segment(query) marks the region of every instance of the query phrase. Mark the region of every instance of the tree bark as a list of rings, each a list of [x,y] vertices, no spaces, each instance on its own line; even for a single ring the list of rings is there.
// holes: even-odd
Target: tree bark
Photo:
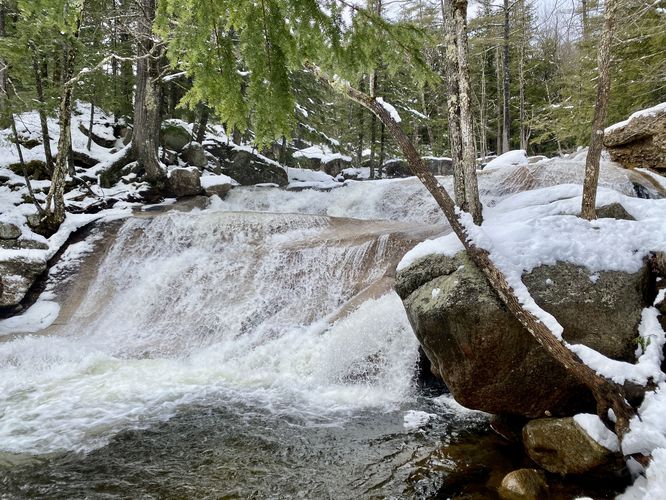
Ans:
[[[521,38],[519,52],[519,102],[520,142],[520,149],[527,151],[527,136],[525,120],[525,77],[524,72],[526,44],[526,31],[525,0],[520,0],[521,18]]]
[[[91,99],[91,108],[89,120],[88,137],[87,146],[87,150],[90,151],[92,147],[92,142],[94,122],[94,117],[95,105],[93,101]]]
[[[597,403],[597,413],[607,426],[615,431],[620,441],[629,429],[629,421],[635,414],[634,409],[627,403],[621,387],[599,375],[584,363],[557,338],[553,332],[532,313],[524,308],[500,269],[496,267],[487,250],[476,245],[470,236],[463,220],[463,214],[457,210],[455,203],[443,187],[428,169],[409,138],[385,108],[373,98],[353,88],[349,85],[334,81],[322,74],[318,68],[310,67],[318,75],[320,79],[375,114],[385,125],[390,134],[402,150],[411,170],[428,190],[444,213],[453,231],[463,244],[469,256],[487,278],[491,286],[508,309],[549,354],[580,382],[590,390]],[[615,425],[610,421],[608,413],[609,409],[613,410],[616,420]]]
[[[38,111],[42,136],[43,147],[44,151],[47,169],[51,173],[53,173],[54,165],[53,155],[51,149],[47,118],[45,107],[46,106],[42,76],[41,59],[37,47],[30,41],[29,46],[33,55],[32,62],[37,98],[40,104]]]
[[[145,170],[147,180],[156,187],[161,188],[166,179],[166,174],[160,163],[158,155],[161,118],[162,88],[160,78],[163,47],[159,42],[155,43],[152,31],[152,27],[156,13],[156,0],[141,0],[141,8],[143,15],[139,22],[139,56],[146,56],[150,54],[150,57],[140,57],[137,62],[137,81],[135,95],[135,105],[134,126],[132,140],[132,148],[138,161]]]
[[[45,216],[42,220],[42,224],[44,232],[55,232],[65,218],[65,210],[64,193],[71,141],[71,118],[73,98],[73,85],[65,84],[61,98],[59,119],[60,133],[56,160],[49,190],[46,201]],[[64,63],[62,72],[64,81],[68,82],[72,79],[77,52],[75,45],[70,45],[63,56]],[[83,11],[85,6],[85,1],[83,1],[77,15],[74,38],[78,39],[80,35]]]
[[[618,0],[605,0],[604,28],[598,50],[598,70],[597,93],[589,148],[587,153],[581,216],[588,220],[596,219],[596,194],[598,182],[600,157],[603,146],[604,129],[609,99],[611,79],[611,51]]]
[[[194,140],[198,143],[202,144],[205,139],[206,130],[208,123],[210,115],[210,110],[208,106],[202,103],[200,107],[201,109],[200,118],[198,123]]]
[[[458,84],[460,108],[460,128],[462,143],[462,168],[465,179],[465,195],[468,209],[472,216],[475,223],[480,225],[482,221],[482,209],[479,197],[476,170],[476,153],[473,129],[473,119],[471,105],[471,90],[468,59],[467,24],[467,0],[456,0],[454,7],[454,22],[456,30],[456,40],[458,76]]]
[[[463,210],[467,210],[467,205],[465,181],[465,174],[463,166],[462,147],[462,140],[460,124],[460,111],[458,71],[457,43],[452,0],[440,0],[441,9],[444,26],[443,62],[445,79],[448,91],[447,102],[448,132],[453,171],[454,191],[455,201]]]
[[[501,102],[502,97],[501,72],[501,59],[499,45],[495,49],[495,62],[496,84],[496,101],[495,99],[496,107],[496,155],[500,155],[502,152],[502,115],[501,111],[502,107]]]
[[[503,38],[503,120],[502,143],[502,153],[506,152],[510,150],[509,139],[511,125],[510,112],[510,61],[509,57],[510,39],[510,13],[509,0],[504,0],[504,15]]]

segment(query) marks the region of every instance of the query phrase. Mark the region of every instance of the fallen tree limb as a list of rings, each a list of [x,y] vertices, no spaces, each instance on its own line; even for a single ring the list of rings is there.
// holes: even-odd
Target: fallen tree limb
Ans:
[[[581,361],[565,344],[558,336],[535,315],[524,307],[502,271],[496,266],[487,250],[477,245],[471,237],[463,217],[465,213],[458,210],[450,196],[425,165],[420,155],[409,138],[388,110],[377,100],[354,88],[347,82],[330,78],[314,65],[306,65],[320,80],[373,113],[383,122],[391,135],[401,149],[413,174],[420,180],[433,197],[444,213],[452,229],[463,244],[469,256],[486,277],[491,286],[508,309],[523,326],[556,361],[591,391],[597,404],[597,413],[607,427],[616,433],[620,441],[628,431],[631,418],[635,416],[636,412],[625,399],[623,388],[601,376]],[[609,410],[613,411],[615,423],[609,415]]]

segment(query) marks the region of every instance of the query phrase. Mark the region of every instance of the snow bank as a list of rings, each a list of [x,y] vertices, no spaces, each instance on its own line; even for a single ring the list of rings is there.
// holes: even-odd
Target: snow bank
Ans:
[[[526,152],[525,150],[513,150],[505,153],[487,163],[483,170],[490,170],[504,168],[508,166],[525,165],[529,164]]]
[[[294,158],[299,158],[318,159],[323,163],[327,163],[334,160],[342,160],[347,162],[351,162],[351,157],[338,153],[334,153],[331,149],[324,145],[315,145],[304,149],[302,149],[294,153]]]

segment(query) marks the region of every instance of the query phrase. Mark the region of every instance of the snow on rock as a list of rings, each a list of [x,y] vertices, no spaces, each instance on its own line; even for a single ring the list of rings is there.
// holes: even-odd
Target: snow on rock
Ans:
[[[490,170],[520,165],[525,165],[529,164],[527,155],[525,150],[513,150],[505,153],[487,163],[483,170]]]
[[[639,477],[627,490],[624,494],[618,496],[616,500],[644,500],[661,499],[666,498],[666,448],[661,448],[654,451],[652,461],[644,476]]]
[[[351,162],[351,157],[337,153],[333,153],[331,149],[324,145],[316,145],[300,150],[294,153],[294,158],[300,158],[317,159],[321,161],[321,163],[327,163],[331,161],[339,159],[347,162]]]
[[[0,321],[0,336],[19,333],[33,333],[44,329],[51,325],[57,318],[60,310],[60,306],[56,302],[45,300],[38,301],[20,315],[8,318]]]
[[[575,422],[595,441],[607,449],[613,452],[619,452],[620,450],[618,439],[616,435],[608,429],[597,415],[593,414],[578,414],[573,417]]]
[[[376,97],[376,101],[388,112],[391,117],[396,123],[400,123],[402,120],[399,114],[394,106],[387,102],[381,97]]]
[[[655,106],[638,111],[629,116],[629,118],[623,121],[611,125],[605,129],[604,133],[608,134],[612,132],[617,129],[627,126],[631,121],[636,119],[650,117],[655,116],[660,113],[666,112],[666,101]]]

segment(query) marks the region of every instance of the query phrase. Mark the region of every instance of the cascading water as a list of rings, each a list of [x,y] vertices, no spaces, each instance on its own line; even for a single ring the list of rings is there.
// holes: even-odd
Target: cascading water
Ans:
[[[391,288],[391,274],[401,256],[417,241],[445,230],[439,211],[415,179],[351,184],[331,192],[292,192],[263,188],[237,189],[205,212],[134,217],[124,223],[90,283],[79,283],[88,290],[65,322],[38,334],[0,338],[0,498],[46,497],[69,498],[331,498],[422,498],[432,496],[459,461],[469,459],[469,447],[456,457],[441,448],[485,418],[460,412],[448,399],[421,395],[412,380],[418,350],[401,303]],[[513,192],[555,182],[569,171],[556,165],[538,165],[479,175],[479,184],[486,206]],[[624,192],[634,190],[624,173],[602,173],[602,181]]]
[[[421,406],[413,381],[417,346],[399,298],[391,291],[389,275],[398,260],[413,243],[410,224],[330,218],[325,216],[204,211],[190,214],[172,212],[154,217],[133,217],[123,224],[79,307],[67,322],[41,335],[22,336],[0,343],[0,478],[14,496],[29,484],[31,494],[84,495],[91,490],[93,479],[81,477],[78,468],[106,468],[131,454],[136,462],[149,459],[156,443],[167,449],[183,446],[182,438],[187,435],[188,458],[170,466],[177,479],[164,472],[175,491],[186,487],[184,471],[216,440],[217,466],[225,469],[246,459],[275,478],[257,490],[261,498],[289,491],[310,496],[322,491],[355,497],[373,489],[375,474],[384,482],[404,486],[395,468],[409,461],[422,443],[405,448],[404,412]],[[204,480],[189,479],[193,484],[242,497],[251,496],[252,464],[234,479],[210,471]],[[305,484],[305,475],[287,470],[306,466],[308,461],[324,482],[317,486]],[[68,475],[70,485],[51,491],[54,476]],[[351,472],[359,467],[377,470],[368,477]],[[339,462],[334,474],[325,464],[331,460]],[[254,453],[268,453],[271,466]],[[266,440],[271,443],[268,451],[260,451]],[[42,476],[34,475],[37,459]],[[143,479],[134,488],[148,487]]]

